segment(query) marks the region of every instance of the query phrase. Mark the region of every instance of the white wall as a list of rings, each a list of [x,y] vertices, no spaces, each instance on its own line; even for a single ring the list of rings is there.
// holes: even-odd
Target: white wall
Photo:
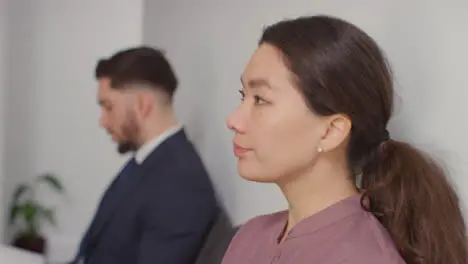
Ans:
[[[71,256],[94,211],[101,193],[118,170],[122,160],[115,152],[115,147],[97,124],[99,111],[95,101],[95,86],[93,72],[96,60],[122,48],[143,42],[154,44],[165,49],[181,80],[181,86],[176,98],[177,115],[188,125],[190,135],[195,141],[209,169],[223,200],[235,222],[240,223],[255,215],[285,208],[286,204],[275,186],[245,182],[238,177],[231,147],[231,133],[226,129],[225,119],[238,103],[239,77],[247,60],[255,48],[263,26],[281,18],[314,13],[329,13],[348,19],[362,27],[382,44],[394,66],[402,101],[391,127],[392,134],[433,150],[447,160],[464,200],[468,201],[468,181],[464,176],[468,171],[468,156],[465,117],[468,113],[465,103],[468,81],[464,78],[468,63],[467,2],[462,0],[438,1],[416,0],[356,0],[351,3],[345,0],[299,1],[292,3],[276,0],[201,1],[113,0],[57,1],[11,0],[7,9],[0,8],[0,18],[6,19],[1,10],[8,12],[7,23],[0,22],[0,29],[9,28],[6,37],[0,36],[0,44],[6,40],[6,65],[0,60],[0,99],[5,95],[5,120],[0,119],[0,139],[5,135],[4,158],[4,166],[0,166],[0,183],[3,167],[5,197],[9,198],[17,183],[46,171],[53,171],[63,178],[68,191],[66,199],[57,200],[50,196],[48,200],[58,206],[59,229],[47,229],[51,239],[52,257],[57,260]]]
[[[5,174],[4,167],[4,130],[2,129],[5,125],[4,119],[5,109],[5,105],[6,101],[4,99],[5,92],[7,88],[6,83],[5,77],[6,59],[6,45],[7,23],[7,0],[0,0],[0,245],[3,241],[4,235],[4,227],[5,219],[4,208],[5,210],[4,183]]]
[[[58,209],[58,228],[48,228],[47,233],[50,238],[52,259],[65,259],[74,254],[81,235],[90,221],[103,190],[122,164],[122,158],[116,153],[114,145],[108,137],[98,126],[99,109],[95,95],[97,87],[94,78],[94,68],[98,58],[110,55],[119,49],[141,44],[142,34],[142,1],[128,0],[84,0],[76,1],[34,0],[24,1],[11,0],[9,10],[8,59],[7,78],[8,82],[7,105],[7,121],[5,126],[7,142],[5,192],[9,200],[17,183],[48,171],[56,173],[62,178],[68,191],[66,197],[62,199],[50,196],[45,198]]]
[[[374,37],[388,54],[396,72],[398,93],[401,97],[391,128],[393,136],[411,141],[445,159],[459,188],[462,197],[466,202],[468,198],[468,181],[465,176],[468,172],[468,140],[466,136],[468,109],[466,105],[468,80],[464,77],[468,68],[468,32],[465,27],[468,23],[468,2],[459,0],[442,1],[412,0],[363,0],[347,1],[343,0],[301,1],[288,2],[279,0],[197,1],[171,0],[173,1],[146,1],[144,27],[144,42],[156,45],[166,50],[169,57],[174,64],[181,80],[181,86],[177,98],[177,108],[180,118],[187,123],[190,134],[195,141],[205,160],[231,215],[238,224],[255,215],[285,208],[286,203],[275,186],[245,182],[238,177],[231,147],[231,134],[225,126],[225,119],[239,102],[237,91],[240,87],[239,78],[244,66],[255,47],[263,26],[282,18],[306,14],[325,13],[339,16],[357,24]]]

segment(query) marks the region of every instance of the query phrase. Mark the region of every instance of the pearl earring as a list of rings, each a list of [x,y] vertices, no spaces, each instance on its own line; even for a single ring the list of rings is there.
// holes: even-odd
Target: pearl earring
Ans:
[[[322,151],[323,153],[323,148],[322,147],[318,147],[317,150],[317,152],[321,153]]]

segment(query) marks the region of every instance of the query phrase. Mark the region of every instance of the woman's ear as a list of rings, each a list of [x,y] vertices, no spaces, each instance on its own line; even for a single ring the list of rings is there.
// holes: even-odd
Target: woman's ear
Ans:
[[[351,120],[347,116],[340,114],[335,114],[337,115],[327,116],[324,121],[326,126],[325,134],[323,135],[319,145],[322,150],[322,152],[329,151],[333,150],[339,147],[342,143],[346,141],[351,130],[352,124]]]

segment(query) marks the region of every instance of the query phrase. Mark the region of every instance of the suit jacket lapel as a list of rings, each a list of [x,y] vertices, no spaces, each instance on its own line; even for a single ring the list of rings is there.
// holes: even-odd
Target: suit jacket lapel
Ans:
[[[101,233],[105,230],[106,227],[110,222],[113,217],[121,206],[125,204],[128,197],[137,190],[137,188],[143,180],[143,178],[149,173],[145,173],[151,166],[161,153],[161,149],[157,148],[150,155],[137,169],[135,173],[136,174],[131,176],[137,178],[129,182],[129,186],[124,190],[117,194],[115,199],[109,201],[107,206],[103,209],[102,216],[97,219],[92,229],[90,236],[87,253],[89,252],[94,248],[98,241]]]
[[[138,168],[134,176],[138,178],[130,182],[130,186],[122,193],[118,194],[116,199],[112,200],[106,208],[104,208],[103,216],[98,219],[92,228],[88,245],[85,251],[87,253],[91,252],[96,245],[99,240],[100,235],[105,229],[108,224],[120,207],[125,204],[125,200],[134,192],[148,174],[147,171],[152,168],[156,164],[160,164],[164,157],[165,149],[170,146],[170,141],[175,140],[186,140],[186,136],[184,130],[181,130],[169,138],[154,150],[145,160]]]

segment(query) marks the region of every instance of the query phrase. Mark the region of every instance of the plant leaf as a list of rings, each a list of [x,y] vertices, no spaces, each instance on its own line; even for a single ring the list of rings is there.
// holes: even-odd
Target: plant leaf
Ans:
[[[43,208],[42,211],[42,213],[45,219],[49,221],[52,225],[56,226],[56,224],[54,212],[52,209],[47,208]]]
[[[64,189],[62,184],[58,178],[54,175],[50,173],[46,173],[48,174],[44,174],[39,177],[39,181],[43,182],[47,184],[52,188],[59,192],[62,192],[63,190]]]
[[[32,234],[34,234],[38,232],[38,225],[37,227],[38,218],[37,220],[38,214],[38,210],[41,210],[40,209],[36,203],[32,200],[28,200],[23,204],[18,207],[19,212],[24,220],[26,225],[26,230],[25,232]]]
[[[20,184],[16,189],[13,195],[13,203],[16,203],[23,193],[24,193],[30,189],[30,187],[28,185],[24,184]]]
[[[20,205],[20,209],[22,212],[26,222],[31,223],[29,222],[34,222],[35,219],[36,221],[37,213],[37,212],[39,208],[37,204],[35,202],[31,201],[26,201],[21,207]]]
[[[10,209],[10,213],[9,224],[12,225],[18,214],[20,210],[19,206],[17,204],[13,204]]]

